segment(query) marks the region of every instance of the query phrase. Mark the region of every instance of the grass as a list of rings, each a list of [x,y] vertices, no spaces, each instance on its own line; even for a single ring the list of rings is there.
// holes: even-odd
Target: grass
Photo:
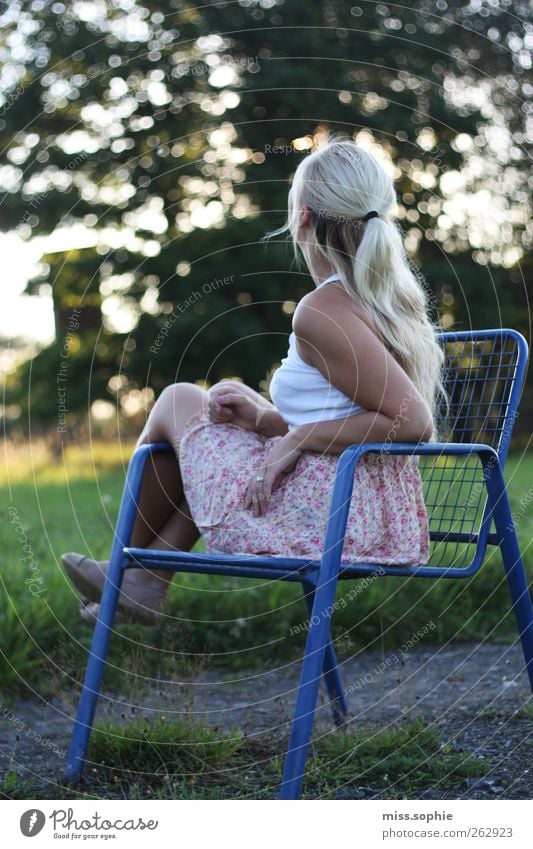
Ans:
[[[132,446],[98,442],[84,448],[70,446],[57,458],[41,443],[21,447],[7,446],[3,483],[0,589],[3,599],[0,609],[0,667],[4,699],[73,690],[83,674],[92,631],[78,619],[76,595],[60,568],[59,555],[68,550],[86,552],[99,559],[106,559],[118,510],[125,466]],[[168,620],[159,628],[120,626],[114,634],[105,684],[110,689],[134,690],[148,680],[178,677],[212,665],[231,670],[259,665],[263,668],[300,655],[305,638],[306,611],[297,585],[231,580],[217,577],[180,575],[175,578],[168,597]],[[362,648],[396,649],[431,621],[434,625],[425,640],[435,642],[517,638],[499,554],[494,552],[477,575],[465,581],[413,581],[403,578],[382,578],[371,582],[344,606],[340,605],[332,621],[332,631],[340,654],[346,656]],[[533,556],[528,544],[533,536],[533,519],[526,502],[533,475],[533,454],[523,459],[510,458],[507,471],[510,493],[529,576],[533,576]],[[347,597],[355,582],[340,584],[337,598]]]
[[[0,785],[0,795],[13,799],[151,798],[160,799],[198,799],[275,798],[279,791],[283,752],[281,741],[247,738],[239,732],[222,734],[199,724],[184,722],[166,723],[160,719],[152,724],[143,719],[124,724],[110,723],[96,725],[89,756],[99,767],[92,767],[76,788],[64,785],[47,785],[42,781],[24,781],[13,772]],[[334,731],[314,741],[308,763],[303,798],[334,798],[339,792],[348,797],[355,788],[365,787],[368,795],[378,794],[384,799],[415,798],[430,788],[453,794],[453,788],[466,778],[484,775],[489,761],[440,746],[437,730],[418,720],[412,723],[383,730]]]

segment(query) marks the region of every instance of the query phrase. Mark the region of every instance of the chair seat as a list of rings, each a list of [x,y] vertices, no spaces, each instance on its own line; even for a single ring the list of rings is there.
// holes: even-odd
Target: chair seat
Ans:
[[[311,577],[314,573],[318,573],[320,562],[299,558],[238,554],[219,554],[204,552],[170,551],[129,547],[124,547],[123,552],[127,559],[126,566],[143,566],[202,574],[233,575],[233,576],[274,578],[278,580],[301,581]]]
[[[220,554],[205,552],[170,551],[129,547],[124,547],[123,552],[127,559],[126,567],[152,567],[192,573],[226,575],[255,578],[260,577],[291,581],[313,580],[313,576],[318,574],[321,561],[277,556]],[[454,567],[433,566],[426,564],[403,565],[357,562],[343,565],[339,573],[339,579],[351,579],[361,577],[384,576],[451,577],[467,577],[473,572],[469,569]]]

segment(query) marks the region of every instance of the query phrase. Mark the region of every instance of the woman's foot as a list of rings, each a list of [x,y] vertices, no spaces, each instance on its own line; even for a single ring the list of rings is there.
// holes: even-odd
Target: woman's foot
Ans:
[[[142,609],[123,606],[118,605],[112,625],[125,624],[139,624],[148,626],[156,624],[161,620],[161,615],[144,607]],[[79,613],[83,621],[91,625],[95,625],[97,621],[100,610],[100,603],[91,601],[83,596],[80,600]]]
[[[70,580],[85,598],[91,601],[99,602],[100,600],[107,571],[109,565],[109,561],[97,561],[73,552],[70,552],[61,556],[62,564]]]
[[[82,597],[80,600],[79,611],[81,619],[91,625],[96,624],[100,608],[100,604],[89,600],[89,599]],[[128,621],[121,609],[117,608],[113,624],[122,624]]]
[[[168,581],[157,577],[140,569],[125,570],[122,582],[115,622],[135,622],[146,625],[152,625],[160,620],[168,587]],[[69,553],[62,556],[61,560],[69,578],[82,595],[82,602],[80,606],[80,614],[83,619],[91,623],[96,622],[102,592],[109,563],[108,561],[96,561],[75,553]]]

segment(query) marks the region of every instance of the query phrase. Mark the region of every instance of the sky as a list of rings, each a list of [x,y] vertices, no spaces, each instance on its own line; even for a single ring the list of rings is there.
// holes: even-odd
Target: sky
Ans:
[[[2,286],[2,308],[0,312],[0,337],[7,338],[22,337],[45,343],[53,341],[54,333],[52,302],[51,296],[29,297],[21,294],[42,254],[42,247],[36,239],[34,243],[23,242],[16,233],[0,234],[0,253],[5,281]]]

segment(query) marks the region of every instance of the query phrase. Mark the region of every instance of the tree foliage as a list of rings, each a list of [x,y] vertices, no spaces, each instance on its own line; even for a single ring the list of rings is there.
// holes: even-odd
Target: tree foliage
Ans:
[[[66,250],[44,256],[39,275],[27,285],[34,294],[48,283],[53,289],[57,342],[18,370],[9,392],[25,408],[29,396],[33,421],[54,422],[58,400],[50,389],[57,374],[72,308],[81,308],[80,326],[68,357],[69,412],[83,411],[93,399],[120,400],[124,412],[148,401],[172,380],[213,380],[236,374],[257,388],[285,352],[293,305],[311,286],[306,270],[293,264],[291,248],[282,240],[266,245],[259,238],[284,221],[289,180],[298,163],[330,128],[366,144],[391,167],[398,195],[398,212],[410,256],[420,266],[445,325],[459,328],[510,323],[528,334],[529,321],[522,266],[532,238],[527,214],[529,175],[527,136],[531,89],[527,56],[532,37],[531,8],[525,3],[446,0],[403,5],[336,0],[245,0],[196,5],[178,0],[96,0],[92,3],[16,0],[4,8],[1,32],[5,82],[0,134],[4,158],[0,228],[15,231],[26,240],[64,228]],[[461,206],[457,196],[475,198],[478,208]]]

